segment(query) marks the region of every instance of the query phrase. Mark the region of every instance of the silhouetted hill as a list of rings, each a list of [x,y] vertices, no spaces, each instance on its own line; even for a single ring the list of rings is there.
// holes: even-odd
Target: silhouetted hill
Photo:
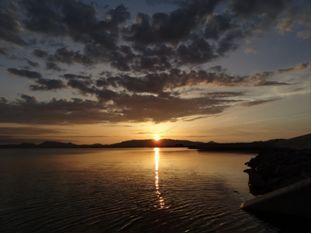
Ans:
[[[53,141],[48,141],[37,144],[28,143],[14,144],[0,145],[0,148],[116,148],[151,147],[193,147],[200,144],[204,144],[201,142],[196,142],[185,140],[162,139],[162,140],[156,142],[156,141],[149,139],[144,140],[133,140],[125,141],[118,143],[108,145],[100,144],[75,144],[68,142],[68,143]]]
[[[272,142],[274,143],[276,147],[283,148],[301,149],[308,149],[312,147],[310,147],[311,139],[311,134],[307,134],[307,135],[300,136],[289,139],[283,140],[279,140],[276,142]]]
[[[46,141],[39,144],[28,143],[14,144],[0,145],[0,148],[120,148],[143,147],[187,147],[204,151],[237,151],[256,152],[273,149],[279,148],[294,149],[310,149],[310,144],[311,134],[305,135],[289,139],[277,139],[266,141],[259,141],[247,143],[218,143],[211,141],[207,143],[192,141],[185,140],[163,139],[158,142],[150,139],[140,140],[130,140],[108,145],[100,144],[76,144],[68,142]]]
[[[72,143],[67,143],[52,141],[48,141],[41,143],[37,145],[37,147],[42,148],[75,148],[80,146],[78,145],[76,145]]]
[[[147,140],[133,140],[125,141],[118,143],[110,145],[108,146],[111,147],[117,148],[130,147],[188,147],[195,146],[203,143],[201,142],[196,142],[185,140],[177,140],[167,139],[163,139],[159,141],[155,141],[150,139],[145,139]]]
[[[212,142],[200,144],[196,146],[191,148],[197,149],[201,151],[235,151],[256,152],[265,151],[277,149],[311,149],[311,134],[307,134],[305,135],[296,137],[288,139],[277,139],[265,141],[258,141],[246,143],[220,143]]]

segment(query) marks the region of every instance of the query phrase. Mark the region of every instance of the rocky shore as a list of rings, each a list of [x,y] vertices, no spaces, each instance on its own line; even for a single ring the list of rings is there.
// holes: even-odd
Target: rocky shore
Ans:
[[[311,161],[310,150],[306,149],[301,150],[287,149],[277,149],[273,151],[264,151],[260,153],[254,158],[245,164],[250,168],[244,171],[249,174],[249,184],[250,192],[254,195],[259,195],[264,194],[289,185],[293,184],[297,182],[311,177],[311,172],[310,163]]]
[[[241,208],[278,227],[283,232],[310,232],[311,222],[311,173],[311,151],[308,149],[279,149],[263,151],[246,163],[249,168],[245,170],[249,177],[249,188],[251,193],[257,197],[245,202],[241,206]]]

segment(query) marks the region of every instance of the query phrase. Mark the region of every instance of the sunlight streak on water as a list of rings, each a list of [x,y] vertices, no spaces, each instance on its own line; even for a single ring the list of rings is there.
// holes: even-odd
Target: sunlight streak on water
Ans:
[[[159,208],[161,209],[165,208],[165,201],[160,191],[159,184],[159,150],[160,152],[159,148],[154,148],[154,154],[155,174],[155,188],[156,192],[155,192],[157,196],[159,203]]]

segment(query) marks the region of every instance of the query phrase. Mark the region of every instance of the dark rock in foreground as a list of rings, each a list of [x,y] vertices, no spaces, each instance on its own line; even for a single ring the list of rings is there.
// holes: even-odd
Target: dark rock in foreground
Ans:
[[[310,150],[300,150],[280,149],[273,151],[265,151],[259,154],[245,164],[251,168],[245,170],[249,176],[249,184],[250,192],[254,195],[258,195],[267,193],[279,188],[281,188],[310,177],[311,170],[310,165],[311,158],[310,154]]]
[[[311,219],[311,158],[310,149],[280,149],[263,151],[246,163],[250,168],[245,170],[249,176],[249,188],[251,193],[257,197],[243,203],[241,208],[281,228],[282,231],[289,232],[310,232]]]

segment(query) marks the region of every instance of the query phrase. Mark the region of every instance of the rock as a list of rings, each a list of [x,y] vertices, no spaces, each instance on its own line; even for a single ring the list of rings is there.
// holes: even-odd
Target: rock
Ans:
[[[311,158],[309,150],[300,150],[281,149],[273,151],[264,151],[258,154],[257,156],[245,164],[251,168],[244,170],[249,176],[249,186],[250,192],[254,195],[261,195],[292,184],[299,181],[309,178],[311,173],[310,162]]]

